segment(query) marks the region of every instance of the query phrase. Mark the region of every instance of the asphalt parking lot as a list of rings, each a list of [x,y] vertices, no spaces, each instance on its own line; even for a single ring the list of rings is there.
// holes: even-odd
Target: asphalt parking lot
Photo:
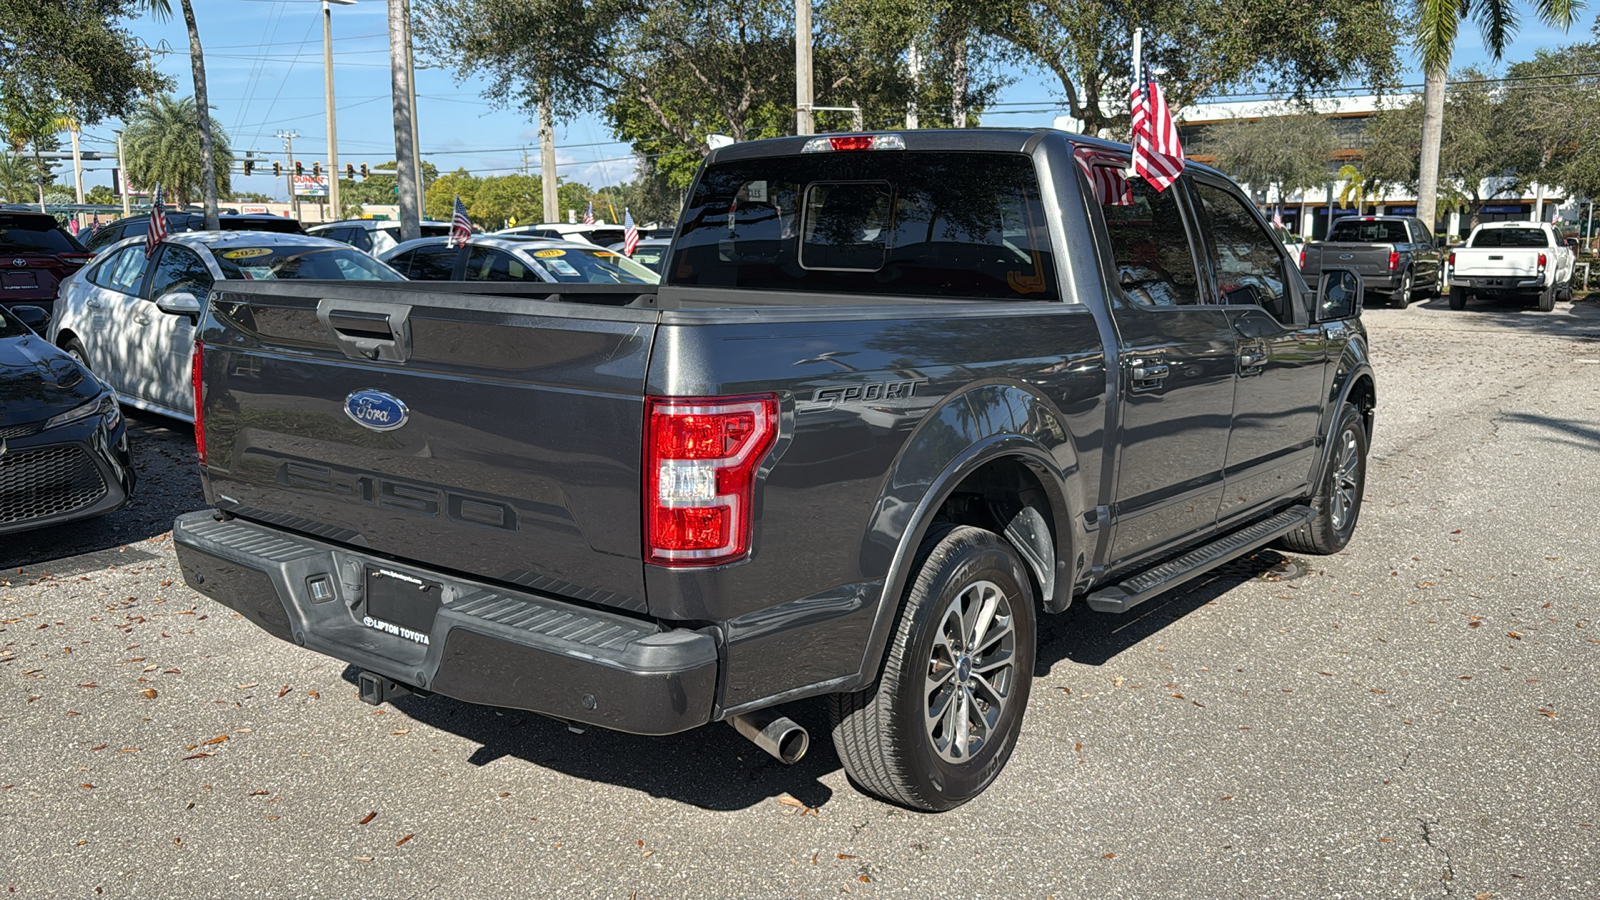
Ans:
[[[272,896],[869,897],[1600,897],[1600,558],[1592,524],[1600,494],[1600,303],[1560,304],[1552,314],[1483,305],[1453,313],[1441,299],[1404,310],[1368,310],[1380,397],[1363,518],[1350,548],[1333,558],[1259,556],[1187,591],[1114,618],[1079,610],[1044,620],[1037,677],[1019,748],[1000,780],[980,799],[942,816],[913,813],[871,800],[851,788],[826,738],[818,704],[795,710],[817,740],[801,764],[784,768],[721,724],[664,740],[566,728],[552,720],[436,699],[363,706],[344,664],[280,642],[182,585],[167,537],[173,515],[201,506],[189,427],[151,417],[132,418],[141,482],[137,503],[98,522],[0,538],[0,888],[21,896],[222,897]]]

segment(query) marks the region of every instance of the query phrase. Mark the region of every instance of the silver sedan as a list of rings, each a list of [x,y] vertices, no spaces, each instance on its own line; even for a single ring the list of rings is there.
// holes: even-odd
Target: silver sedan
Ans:
[[[473,235],[464,246],[451,246],[446,238],[423,238],[401,244],[378,257],[412,280],[507,281],[607,284],[657,284],[658,274],[618,253],[588,244],[519,236]]]
[[[83,362],[129,405],[187,421],[193,421],[193,397],[190,371],[196,325],[214,283],[232,279],[314,279],[404,281],[404,277],[369,255],[341,242],[307,235],[241,231],[202,232],[172,234],[147,257],[145,237],[128,238],[102,250],[92,263],[63,281],[48,332],[49,340]]]

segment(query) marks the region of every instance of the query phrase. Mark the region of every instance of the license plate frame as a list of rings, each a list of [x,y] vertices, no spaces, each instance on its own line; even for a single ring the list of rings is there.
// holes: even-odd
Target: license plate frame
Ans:
[[[441,603],[442,584],[389,568],[369,565],[365,570],[365,613],[367,625],[425,645]]]

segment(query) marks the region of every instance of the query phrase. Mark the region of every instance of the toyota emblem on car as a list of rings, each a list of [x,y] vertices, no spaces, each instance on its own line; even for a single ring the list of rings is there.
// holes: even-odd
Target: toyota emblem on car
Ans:
[[[372,389],[364,389],[351,393],[345,400],[344,407],[348,416],[362,426],[375,431],[391,431],[402,427],[408,419],[408,409],[404,403],[394,396]]]

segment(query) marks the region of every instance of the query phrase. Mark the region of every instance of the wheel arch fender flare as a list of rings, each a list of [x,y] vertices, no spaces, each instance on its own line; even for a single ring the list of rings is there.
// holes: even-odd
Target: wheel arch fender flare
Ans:
[[[1332,431],[1336,424],[1338,413],[1346,402],[1354,402],[1360,413],[1370,441],[1377,398],[1376,381],[1372,367],[1364,357],[1355,358],[1355,354],[1347,354],[1345,359],[1341,361],[1338,377],[1322,427],[1322,452],[1318,455],[1316,472],[1324,471],[1333,449]]]
[[[1049,402],[1021,386],[997,384],[978,387],[951,398],[927,417],[894,463],[869,528],[862,552],[880,554],[892,549],[855,686],[870,684],[880,666],[921,545],[945,503],[968,478],[993,463],[1011,461],[1027,468],[1041,488],[1050,509],[1024,508],[1002,525],[1002,537],[1017,550],[1038,585],[1050,594],[1041,598],[1047,612],[1063,610],[1069,603],[1078,563],[1072,549],[1089,546],[1083,518],[1086,494],[1071,435]],[[960,405],[975,402],[991,412],[1003,409],[1007,414],[987,418],[962,414]],[[952,451],[954,437],[961,438],[960,449]],[[908,488],[918,494],[913,502],[906,496]]]

